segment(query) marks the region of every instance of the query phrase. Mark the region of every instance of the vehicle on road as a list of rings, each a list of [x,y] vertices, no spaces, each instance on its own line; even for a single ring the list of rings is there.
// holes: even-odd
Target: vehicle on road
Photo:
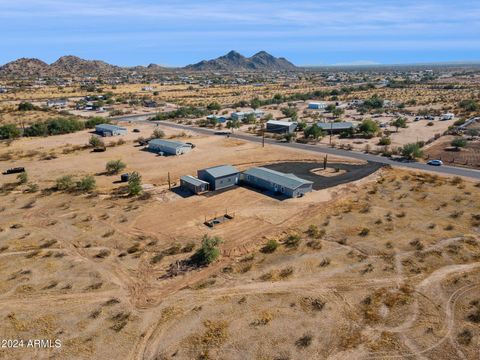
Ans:
[[[440,160],[431,160],[427,162],[428,165],[435,166],[442,166],[443,164],[444,163]]]

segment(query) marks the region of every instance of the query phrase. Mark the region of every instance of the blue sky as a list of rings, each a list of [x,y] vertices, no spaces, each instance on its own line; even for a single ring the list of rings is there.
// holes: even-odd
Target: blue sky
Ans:
[[[64,55],[75,55],[89,59],[98,59],[120,65],[145,65],[152,63],[174,66],[183,65],[218,56],[234,49],[248,56],[260,50],[265,50],[277,56],[284,56],[298,65],[349,64],[362,63],[407,63],[449,61],[480,61],[480,0],[341,0],[337,1],[313,0],[273,0],[261,1],[243,0],[229,1],[195,0],[160,1],[146,0],[129,1],[121,0],[0,0],[0,64],[22,57],[37,57],[49,63]]]

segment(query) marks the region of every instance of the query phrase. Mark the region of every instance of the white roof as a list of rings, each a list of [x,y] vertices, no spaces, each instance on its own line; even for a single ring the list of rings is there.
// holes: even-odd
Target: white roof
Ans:
[[[266,122],[268,123],[267,124],[279,125],[284,126],[291,126],[293,124],[298,124],[295,122],[286,121],[276,120],[270,120]]]

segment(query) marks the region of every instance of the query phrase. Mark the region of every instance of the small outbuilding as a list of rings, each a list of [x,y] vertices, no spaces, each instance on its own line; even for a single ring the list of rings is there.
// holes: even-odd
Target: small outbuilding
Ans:
[[[199,194],[205,192],[209,190],[209,183],[205,181],[199,179],[193,176],[189,175],[185,175],[180,178],[180,187],[183,189],[188,190],[195,194]]]
[[[239,181],[240,173],[236,168],[230,165],[222,165],[199,170],[197,171],[198,178],[209,183],[209,190],[218,190],[230,187],[237,185]]]
[[[317,126],[329,134],[331,133],[333,134],[340,133],[347,130],[353,129],[354,127],[353,123],[349,122],[331,122],[329,123],[319,122],[318,121]]]
[[[111,136],[123,135],[127,133],[127,129],[125,128],[110,124],[100,124],[95,126],[95,132],[99,135],[104,137]]]
[[[251,186],[265,190],[283,194],[284,195],[293,198],[303,196],[306,192],[312,192],[313,182],[302,179],[291,173],[284,173],[262,167],[253,167],[243,172],[241,176],[242,181]]]
[[[295,131],[297,127],[297,123],[295,122],[284,121],[272,120],[268,120],[266,124],[266,131],[272,133],[281,133],[279,134],[291,133],[295,132]]]
[[[193,145],[177,141],[166,140],[160,139],[153,139],[148,142],[148,149],[153,152],[170,155],[181,155],[191,151]]]

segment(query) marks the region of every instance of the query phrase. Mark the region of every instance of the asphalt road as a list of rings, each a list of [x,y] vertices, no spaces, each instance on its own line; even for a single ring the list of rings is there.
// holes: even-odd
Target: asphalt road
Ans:
[[[370,154],[354,151],[350,151],[334,148],[321,144],[314,145],[308,144],[292,143],[280,142],[276,140],[265,138],[265,144],[281,146],[310,151],[344,157],[352,158],[365,161],[405,168],[432,172],[440,174],[467,177],[475,179],[480,179],[480,170],[448,166],[432,166],[418,162],[399,162],[386,157]],[[182,130],[187,130],[209,135],[212,135],[217,131],[213,129],[202,128],[172,123],[165,121],[148,121],[149,115],[131,116],[117,117],[111,120],[119,120],[123,121],[156,123],[165,126]],[[262,143],[262,138],[254,135],[239,133],[230,134],[230,138],[234,138],[258,143]]]

